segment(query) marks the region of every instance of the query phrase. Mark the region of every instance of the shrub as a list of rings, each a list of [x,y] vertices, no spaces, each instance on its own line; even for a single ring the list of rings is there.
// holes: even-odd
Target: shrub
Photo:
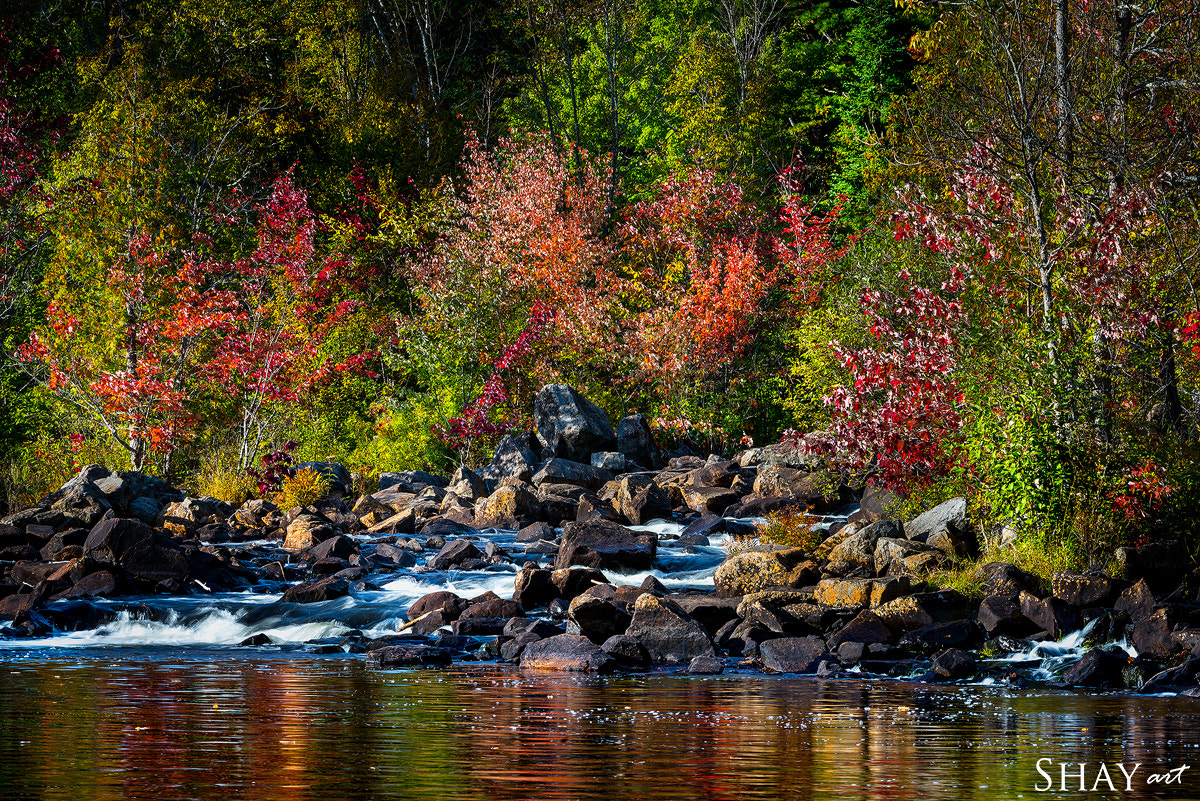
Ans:
[[[310,505],[323,498],[328,494],[329,486],[328,479],[317,471],[307,468],[298,470],[291,476],[282,480],[280,490],[272,496],[271,500],[282,510],[289,510],[296,507]]]
[[[761,542],[795,548],[801,548],[808,552],[813,551],[823,539],[824,530],[820,525],[820,519],[806,512],[791,510],[768,516],[766,525],[760,527],[758,537]]]

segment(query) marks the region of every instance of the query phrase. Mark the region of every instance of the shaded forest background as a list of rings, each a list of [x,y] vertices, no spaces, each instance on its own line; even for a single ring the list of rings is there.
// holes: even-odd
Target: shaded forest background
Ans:
[[[1090,560],[1116,546],[1162,536],[1192,538],[1200,486],[1195,460],[1200,305],[1196,295],[1199,5],[1186,1],[972,0],[965,4],[771,0],[596,0],[572,5],[553,0],[307,0],[270,4],[216,0],[9,0],[0,29],[0,442],[8,506],[31,502],[87,462],[146,469],[233,502],[255,491],[247,470],[293,441],[297,458],[338,460],[363,473],[486,462],[499,436],[527,428],[531,394],[551,380],[572,384],[614,416],[643,411],[665,446],[730,451],[783,438],[823,470],[887,485],[914,507],[964,493],[980,519]]]

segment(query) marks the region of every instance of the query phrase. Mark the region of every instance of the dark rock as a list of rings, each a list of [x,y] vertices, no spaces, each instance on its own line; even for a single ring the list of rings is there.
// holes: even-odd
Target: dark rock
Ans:
[[[678,595],[671,598],[686,614],[701,624],[709,635],[713,635],[731,620],[737,619],[740,598],[727,598],[714,595],[697,594],[695,595]]]
[[[622,665],[638,667],[648,665],[651,661],[650,656],[645,647],[636,638],[621,634],[609,638],[601,646],[601,650],[612,657]]]
[[[1200,673],[1200,658],[1191,657],[1181,664],[1155,674],[1145,682],[1142,691],[1148,693],[1161,692],[1196,684]]]
[[[63,600],[98,597],[112,597],[118,594],[119,588],[118,578],[109,571],[101,570],[82,576],[69,588],[52,596],[50,600],[55,602]]]
[[[168,542],[161,541],[153,529],[138,520],[116,518],[110,518],[102,521],[93,528],[86,539],[83,547],[84,555],[100,563],[118,567],[136,578],[152,582],[158,582],[171,579],[185,581],[189,572],[187,560],[179,550]]]
[[[444,628],[453,624],[457,617],[458,610],[454,610],[449,606],[438,609],[410,618],[411,624],[407,630],[413,634],[420,635],[433,634]]]
[[[342,597],[349,595],[349,581],[331,576],[318,580],[299,584],[288,588],[283,594],[281,601],[301,604],[322,602]]]
[[[654,519],[670,519],[672,511],[671,499],[667,492],[647,476],[625,476],[620,479],[615,504],[617,511],[632,525],[643,525]]]
[[[572,485],[594,490],[613,480],[614,476],[610,471],[562,458],[552,458],[547,461],[542,468],[533,478],[533,486],[541,486],[547,484]]]
[[[555,540],[555,535],[554,528],[546,522],[535,522],[519,530],[515,536],[515,541],[519,543],[533,543],[543,540]]]
[[[730,518],[751,518],[762,517],[787,511],[802,511],[805,507],[804,503],[794,498],[775,497],[748,498],[741,502],[733,504],[724,510],[724,516]]]
[[[1014,599],[995,595],[991,595],[984,598],[980,605],[977,620],[981,627],[989,634],[995,636],[1005,635],[1015,637],[1021,637],[1032,633],[1038,627],[1022,614],[1021,605]]]
[[[472,526],[441,517],[436,517],[425,523],[420,529],[417,535],[419,538],[427,540],[436,537],[441,537],[445,539],[473,537],[478,535],[478,530]]]
[[[608,584],[608,580],[599,570],[582,568],[565,568],[552,571],[551,576],[551,582],[557,591],[558,597],[567,603],[597,584]]]
[[[534,398],[534,421],[540,443],[555,456],[578,461],[586,461],[593,452],[617,450],[617,436],[603,411],[566,384],[552,384],[542,387]]]
[[[592,595],[590,591],[576,597],[570,604],[568,612],[569,624],[567,633],[580,634],[599,644],[618,634],[624,634],[628,628],[632,618],[630,613],[611,600]]]
[[[558,556],[555,562],[555,569],[562,569],[574,565],[607,569],[631,571],[646,570],[652,568],[657,548],[657,538],[652,534],[639,534],[617,524],[605,521],[591,521],[585,523],[577,522],[569,523],[565,526]]]
[[[1161,657],[1169,657],[1182,649],[1181,644],[1171,636],[1171,624],[1167,609],[1160,609],[1140,620],[1134,625],[1131,636],[1131,641],[1138,653]]]
[[[714,656],[696,656],[691,661],[687,670],[688,673],[694,675],[718,675],[723,673],[724,669],[724,665],[721,659]]]
[[[410,550],[392,545],[383,543],[375,546],[372,557],[376,562],[385,562],[389,568],[396,569],[414,566],[418,560]]]
[[[868,523],[888,517],[890,512],[900,499],[889,491],[871,482],[864,488],[859,500],[859,509],[849,517],[849,522],[856,523]]]
[[[983,642],[983,633],[974,621],[960,620],[947,623],[934,624],[905,634],[901,640],[899,645],[925,653],[931,653],[948,648],[975,648]]]
[[[366,661],[369,666],[379,668],[386,668],[416,666],[443,666],[451,664],[454,651],[450,649],[428,645],[406,644],[389,646],[369,651],[366,656]]]
[[[949,648],[937,654],[933,659],[932,669],[935,674],[941,678],[953,681],[968,678],[974,675],[977,669],[976,660],[972,654],[957,648]]]
[[[1149,584],[1142,579],[1122,592],[1114,605],[1115,611],[1124,613],[1135,623],[1139,622],[1154,613],[1156,603]]]
[[[980,569],[984,577],[983,589],[984,595],[993,595],[1017,601],[1023,591],[1032,594],[1038,594],[1040,582],[1037,577],[1009,563],[1001,562],[989,562]]]
[[[506,618],[498,617],[460,617],[451,624],[454,635],[487,637],[501,635],[508,622]]]
[[[814,673],[821,662],[830,657],[822,640],[816,637],[788,637],[764,641],[759,646],[759,658],[765,671],[781,673]]]
[[[1040,600],[1035,596],[1027,592],[1022,592],[1019,597],[1019,601],[1023,615],[1052,637],[1058,639],[1065,634],[1079,627],[1078,615],[1073,609],[1059,599],[1052,596]]]
[[[1051,581],[1053,596],[1072,606],[1082,608],[1105,605],[1114,594],[1115,587],[1113,582],[1109,577],[1101,575],[1089,575],[1060,571],[1053,575]]]
[[[558,596],[558,591],[552,581],[552,573],[549,569],[533,568],[524,568],[517,575],[512,600],[519,604],[522,608],[527,610],[545,606]]]
[[[895,641],[895,635],[881,620],[877,615],[868,610],[864,610],[829,639],[827,645],[829,649],[835,650],[844,642],[856,642],[864,644],[881,643],[891,643]]]
[[[647,468],[659,468],[663,461],[660,450],[654,441],[652,431],[644,415],[636,414],[619,419],[616,429],[617,450],[625,455],[628,461]]]
[[[931,545],[913,540],[897,538],[880,538],[875,544],[874,559],[875,573],[880,576],[923,575],[930,568],[944,560],[945,553]]]
[[[562,634],[544,639],[528,644],[521,656],[521,668],[542,670],[558,670],[578,672],[610,672],[618,667],[616,660],[587,638],[579,635]]]
[[[652,575],[648,575],[643,580],[640,587],[648,592],[658,595],[670,594],[668,588],[656,577]]]
[[[449,542],[434,556],[429,559],[426,564],[431,570],[445,571],[462,564],[468,560],[475,559],[482,559],[484,555],[468,540],[454,540]]]
[[[581,498],[577,505],[576,512],[576,521],[582,523],[597,521],[619,522],[620,516],[611,503],[592,494],[588,493]]]
[[[712,642],[703,626],[672,601],[646,593],[639,597],[634,605],[632,620],[626,633],[639,639],[655,661],[680,662],[688,661],[698,655],[715,655]]]
[[[708,513],[723,514],[730,507],[741,500],[741,496],[735,489],[718,487],[683,487],[681,491],[684,502],[691,509],[702,514]]]
[[[462,611],[459,619],[486,618],[498,618],[507,619],[517,617],[525,617],[525,612],[522,606],[515,601],[496,598],[472,604]]]
[[[536,453],[538,447],[532,434],[527,433],[518,435],[507,435],[501,439],[494,453],[491,463],[480,470],[479,475],[486,480],[498,480],[527,473],[531,476],[534,468],[539,460]]]
[[[827,574],[834,576],[847,576],[862,567],[870,576],[876,573],[876,550],[879,540],[884,538],[891,539],[903,538],[904,532],[903,526],[899,521],[883,520],[870,524],[861,530],[846,537],[830,552],[825,570]]]
[[[1062,677],[1064,683],[1075,686],[1102,687],[1119,687],[1124,686],[1123,672],[1129,661],[1128,655],[1118,647],[1090,649],[1079,661],[1067,668]]]
[[[394,488],[405,492],[418,493],[430,486],[444,488],[448,486],[449,480],[445,477],[417,470],[418,471],[386,472],[379,474],[378,488],[380,492]]]
[[[1136,547],[1124,547],[1117,549],[1115,556],[1118,567],[1117,575],[1133,582],[1145,580],[1155,595],[1162,596],[1176,589],[1192,565],[1187,550],[1179,542],[1167,541],[1153,543]]]
[[[405,614],[405,619],[411,621],[431,611],[446,609],[450,620],[456,619],[469,604],[467,600],[450,591],[441,590],[432,592],[420,597],[410,606]]]
[[[311,559],[319,560],[331,557],[342,559],[346,559],[359,553],[358,544],[351,538],[339,535],[323,541],[315,545],[306,552],[306,556]]]

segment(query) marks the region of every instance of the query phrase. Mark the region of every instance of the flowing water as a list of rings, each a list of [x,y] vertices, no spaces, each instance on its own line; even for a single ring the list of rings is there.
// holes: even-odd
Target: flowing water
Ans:
[[[341,800],[379,798],[480,799],[964,799],[1165,797],[1200,798],[1200,698],[1070,693],[1039,684],[1018,690],[983,681],[963,685],[759,675],[728,660],[729,673],[713,678],[687,677],[671,669],[638,675],[597,678],[532,672],[490,663],[463,663],[443,670],[373,670],[360,655],[317,653],[353,629],[376,637],[397,630],[411,601],[431,590],[511,595],[516,568],[500,566],[481,571],[405,572],[374,578],[380,588],[322,604],[282,604],[276,591],[105,601],[91,607],[88,626],[39,638],[0,640],[0,799],[168,799]],[[713,571],[724,555],[723,542],[687,550],[665,539],[654,572],[610,578],[633,584],[652,574],[671,587],[711,588]],[[1036,679],[1051,679],[1085,651],[1086,632],[1003,658]],[[510,531],[485,534],[524,561]],[[256,633],[268,635],[275,645],[238,647]],[[669,539],[679,528],[663,523],[654,528]]]

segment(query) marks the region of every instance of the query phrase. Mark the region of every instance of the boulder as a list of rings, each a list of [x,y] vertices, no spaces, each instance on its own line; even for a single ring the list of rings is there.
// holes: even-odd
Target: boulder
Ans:
[[[921,575],[945,560],[945,554],[931,545],[907,539],[885,537],[877,540],[875,547],[874,562],[875,572],[880,576]]]
[[[533,477],[533,485],[539,487],[545,484],[560,484],[573,485],[596,490],[615,478],[609,470],[562,458],[550,458]]]
[[[519,522],[537,516],[541,507],[541,503],[531,490],[525,485],[516,484],[498,487],[490,496],[482,498],[476,502],[474,517],[475,524],[481,527],[517,528]]]
[[[536,452],[538,448],[535,438],[532,434],[526,433],[517,435],[505,435],[497,446],[491,462],[478,471],[481,478],[495,481],[524,474],[531,476],[539,460]]]
[[[186,557],[168,542],[160,540],[155,531],[138,520],[119,518],[107,518],[96,525],[90,532],[83,545],[83,554],[99,563],[118,567],[133,577],[150,582],[173,581],[186,581],[190,569]]]
[[[759,646],[759,659],[765,671],[780,673],[796,673],[800,674],[815,673],[820,663],[830,657],[824,642],[819,637],[789,637],[773,639],[762,642]]]
[[[1018,599],[1024,616],[1056,640],[1079,627],[1078,616],[1074,610],[1061,600],[1052,596],[1044,599],[1040,599],[1028,592],[1022,592]]]
[[[900,645],[923,653],[934,653],[947,648],[957,648],[968,649],[978,647],[983,641],[983,633],[976,623],[970,620],[959,620],[945,623],[937,623],[908,632],[901,638]]]
[[[233,520],[250,529],[261,529],[276,522],[281,514],[276,505],[264,499],[251,499],[242,504],[234,513]]]
[[[1182,650],[1182,645],[1172,635],[1172,627],[1168,611],[1164,609],[1160,609],[1134,624],[1130,638],[1135,649],[1141,654],[1167,658]]]
[[[831,578],[821,580],[817,585],[813,595],[814,602],[827,607],[849,609],[881,606],[912,591],[908,578],[854,579],[843,579]]]
[[[1180,543],[1173,541],[1151,543],[1143,546],[1118,548],[1115,555],[1117,566],[1116,575],[1133,582],[1145,580],[1153,592],[1160,597],[1177,588],[1191,567],[1191,562],[1188,552]]]
[[[459,620],[482,618],[508,619],[525,617],[525,612],[522,606],[515,601],[498,598],[491,598],[473,603],[460,613]]]
[[[648,593],[640,596],[634,604],[632,619],[625,633],[638,639],[644,646],[654,661],[679,662],[689,661],[696,656],[714,656],[715,652],[712,642],[703,626],[672,601]]]
[[[639,413],[622,418],[616,427],[617,451],[621,452],[629,462],[645,468],[656,468],[662,465],[661,451],[654,442],[652,431],[645,417]]]
[[[904,536],[903,524],[898,521],[882,520],[871,524],[846,536],[829,552],[826,573],[835,576],[846,576],[861,570],[874,576],[876,563],[875,552],[879,540],[883,538],[898,539]]]
[[[1021,637],[1031,633],[1034,625],[1023,615],[1021,605],[1017,600],[999,595],[991,595],[984,598],[980,605],[976,620],[988,635],[999,636]]]
[[[447,490],[465,501],[473,503],[490,494],[487,483],[482,477],[472,470],[461,465],[451,477]]]
[[[598,570],[575,567],[558,569],[551,572],[551,581],[557,593],[557,597],[569,602],[595,585],[609,583],[608,579]]]
[[[558,592],[552,581],[552,572],[547,569],[526,567],[517,573],[512,600],[521,605],[523,609],[527,610],[545,606],[558,597]]]
[[[366,662],[369,667],[384,668],[420,666],[442,666],[451,664],[454,652],[452,649],[414,643],[388,646],[369,651],[366,655]]]
[[[568,633],[586,636],[595,643],[601,644],[613,636],[626,633],[632,618],[629,612],[612,599],[599,597],[589,591],[577,596],[570,604],[568,611]]]
[[[1107,605],[1115,593],[1116,588],[1112,580],[1106,575],[1090,575],[1059,571],[1052,576],[1051,583],[1053,596],[1074,607],[1085,608]]]
[[[460,566],[465,562],[472,559],[483,559],[484,555],[472,542],[465,540],[451,540],[442,547],[437,554],[427,561],[426,566],[432,570],[444,571]]]
[[[724,669],[724,665],[721,659],[715,656],[695,656],[688,665],[687,673],[694,675],[718,675],[723,673]]]
[[[554,670],[601,673],[614,671],[617,666],[616,660],[587,638],[580,635],[562,634],[527,644],[521,656],[520,666],[524,668],[539,670]]]
[[[590,465],[595,468],[606,470],[614,474],[625,472],[628,468],[628,462],[624,454],[618,451],[592,453],[590,460]]]
[[[630,525],[644,525],[654,519],[671,519],[672,505],[669,494],[647,475],[622,476],[618,483],[618,490],[615,499],[616,509]]]
[[[556,569],[563,569],[574,565],[623,571],[649,570],[653,565],[657,549],[657,539],[654,534],[639,534],[615,523],[601,520],[568,523],[564,528],[559,552],[554,564]]]
[[[290,522],[287,527],[283,547],[288,550],[299,551],[308,549],[319,543],[336,535],[335,530],[329,525],[328,521],[315,515],[301,514]]]
[[[716,487],[683,487],[681,492],[684,503],[689,508],[702,514],[722,514],[735,503],[740,501],[741,495],[738,491],[730,488]]]
[[[859,500],[859,509],[848,518],[850,522],[862,524],[884,519],[900,500],[897,496],[870,481],[863,490]]]
[[[450,482],[446,477],[440,476],[417,470],[418,471],[386,472],[379,474],[377,494],[390,489],[416,494],[429,487],[446,488]]]
[[[775,587],[796,587],[811,584],[818,576],[815,564],[808,559],[805,549],[764,546],[736,553],[718,566],[714,576],[716,593],[724,597],[734,597]]]
[[[972,654],[957,648],[949,648],[935,655],[932,662],[932,670],[934,674],[941,678],[951,681],[965,679],[974,675],[977,670],[977,663],[975,658]]]
[[[1124,686],[1123,671],[1130,661],[1128,655],[1119,647],[1111,646],[1107,648],[1092,648],[1077,662],[1066,669],[1062,676],[1062,681],[1068,685],[1104,688],[1112,688]]]
[[[321,461],[311,461],[294,464],[294,470],[310,470],[321,476],[325,481],[329,493],[342,497],[350,495],[353,490],[353,480],[350,473],[345,466],[337,462]]]
[[[1148,583],[1142,579],[1122,592],[1114,605],[1115,611],[1124,613],[1129,616],[1130,620],[1136,623],[1150,616],[1155,610],[1156,602]]]
[[[1040,582],[1037,577],[1009,563],[1001,562],[989,562],[980,569],[984,579],[982,589],[985,595],[994,595],[1008,599],[1017,600],[1023,592],[1038,594]]]
[[[591,454],[596,452],[618,450],[616,434],[603,411],[566,384],[551,384],[543,387],[536,395],[534,401],[534,421],[540,443],[554,456],[580,462],[588,462]]]
[[[894,643],[896,636],[876,614],[868,610],[864,610],[827,640],[828,649],[835,650],[844,643],[853,642],[864,644],[881,643]]]
[[[199,498],[187,497],[180,501],[170,503],[162,508],[157,521],[158,526],[177,536],[186,536],[194,534],[196,530],[205,525],[222,523],[234,515],[235,510],[228,504],[215,498],[205,496]]]
[[[932,534],[942,528],[947,526],[959,532],[966,532],[970,530],[969,518],[967,512],[967,503],[965,498],[958,497],[947,501],[925,512],[910,522],[905,527],[905,531],[908,538],[924,542]]]
[[[282,595],[281,601],[287,603],[298,603],[302,604],[322,602],[339,598],[349,595],[349,582],[340,578],[330,576],[314,581],[306,582],[289,587]]]
[[[620,664],[632,667],[640,667],[650,664],[650,657],[644,646],[635,638],[624,634],[620,634],[609,638],[600,646],[603,652],[610,655]]]
[[[315,561],[332,557],[342,559],[348,559],[360,552],[358,545],[352,538],[339,535],[318,543],[308,550],[305,555],[310,559]]]

